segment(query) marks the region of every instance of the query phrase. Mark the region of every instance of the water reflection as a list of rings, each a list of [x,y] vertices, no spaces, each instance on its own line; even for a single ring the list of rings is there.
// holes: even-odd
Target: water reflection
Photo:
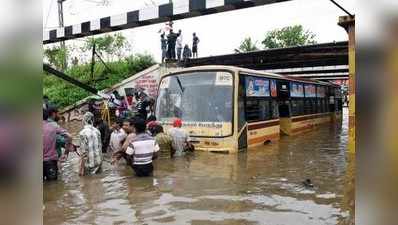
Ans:
[[[194,156],[176,159],[162,159],[155,162],[155,172],[153,178],[135,178],[130,168],[123,166],[115,167],[106,162],[102,174],[90,177],[79,178],[77,174],[78,160],[73,156],[64,166],[61,179],[57,183],[44,183],[44,224],[127,224],[192,224],[196,225],[233,224],[345,224],[352,221],[353,206],[345,203],[353,201],[354,195],[343,196],[347,191],[346,183],[347,179],[346,174],[347,119],[345,115],[342,125],[325,125],[312,132],[296,137],[283,137],[280,142],[234,155],[197,152]],[[315,188],[307,188],[301,184],[306,179],[311,179]]]

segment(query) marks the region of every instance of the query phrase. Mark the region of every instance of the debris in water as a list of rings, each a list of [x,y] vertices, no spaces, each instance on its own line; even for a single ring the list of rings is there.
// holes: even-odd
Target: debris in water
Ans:
[[[302,182],[303,185],[308,188],[313,188],[314,186],[311,180],[310,179],[306,179],[306,180]]]

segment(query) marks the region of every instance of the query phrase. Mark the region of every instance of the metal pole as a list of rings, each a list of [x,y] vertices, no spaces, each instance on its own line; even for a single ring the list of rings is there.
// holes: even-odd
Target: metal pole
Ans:
[[[58,4],[58,11],[59,27],[62,28],[64,27],[63,7],[63,2],[66,0],[57,0]],[[65,55],[62,66],[62,69],[64,72],[67,67],[67,56],[65,51],[65,54]],[[65,43],[64,41],[61,41],[60,45],[64,52],[65,50],[66,52],[66,48]]]
[[[112,71],[101,57],[97,52],[95,52],[95,56],[96,54],[97,56],[102,63],[108,71],[108,72],[112,72]]]
[[[94,73],[95,57],[95,41],[93,44],[92,54],[91,69],[91,80],[94,81]]]
[[[50,65],[43,63],[43,70],[60,78],[77,86],[93,94],[98,95],[98,90],[92,87],[77,80],[67,75],[66,74],[51,67]]]

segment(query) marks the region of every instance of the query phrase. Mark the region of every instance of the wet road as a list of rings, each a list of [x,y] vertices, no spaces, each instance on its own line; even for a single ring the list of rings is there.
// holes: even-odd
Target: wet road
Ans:
[[[100,175],[81,178],[77,175],[78,163],[76,156],[71,157],[63,167],[60,181],[44,183],[43,192],[45,209],[43,213],[44,224],[173,224],[212,225],[216,224],[241,225],[265,224],[270,225],[295,224],[348,224],[352,222],[354,194],[347,182],[346,170],[347,166],[346,154],[348,123],[346,110],[342,125],[324,125],[314,131],[295,137],[282,137],[280,142],[234,155],[197,152],[192,156],[176,159],[162,159],[155,162],[154,178],[135,178],[130,168],[123,165],[111,166],[108,159],[104,164],[104,172]],[[312,180],[315,188],[305,188],[301,182],[308,178]]]

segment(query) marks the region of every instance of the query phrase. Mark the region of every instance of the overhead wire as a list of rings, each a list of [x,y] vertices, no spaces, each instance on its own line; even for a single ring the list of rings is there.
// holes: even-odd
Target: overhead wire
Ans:
[[[90,10],[94,8],[101,7],[109,7],[111,3],[110,4],[109,0],[81,0],[87,3],[96,4],[95,6],[90,6],[83,8],[73,9],[71,8],[76,8],[71,5],[69,6],[71,10],[70,10],[69,14],[75,16],[81,14],[82,10],[84,12],[88,10]]]
[[[343,11],[351,17],[354,17],[354,15],[352,14],[342,6],[340,4],[333,0],[330,0],[330,1]]]
[[[94,3],[98,5],[107,6],[109,5],[109,1],[107,0],[98,0],[100,1],[92,0],[82,0],[90,3]]]
[[[45,22],[45,26],[43,27],[47,28],[47,25],[49,17],[52,7],[54,0],[50,0],[50,4],[47,15]]]

